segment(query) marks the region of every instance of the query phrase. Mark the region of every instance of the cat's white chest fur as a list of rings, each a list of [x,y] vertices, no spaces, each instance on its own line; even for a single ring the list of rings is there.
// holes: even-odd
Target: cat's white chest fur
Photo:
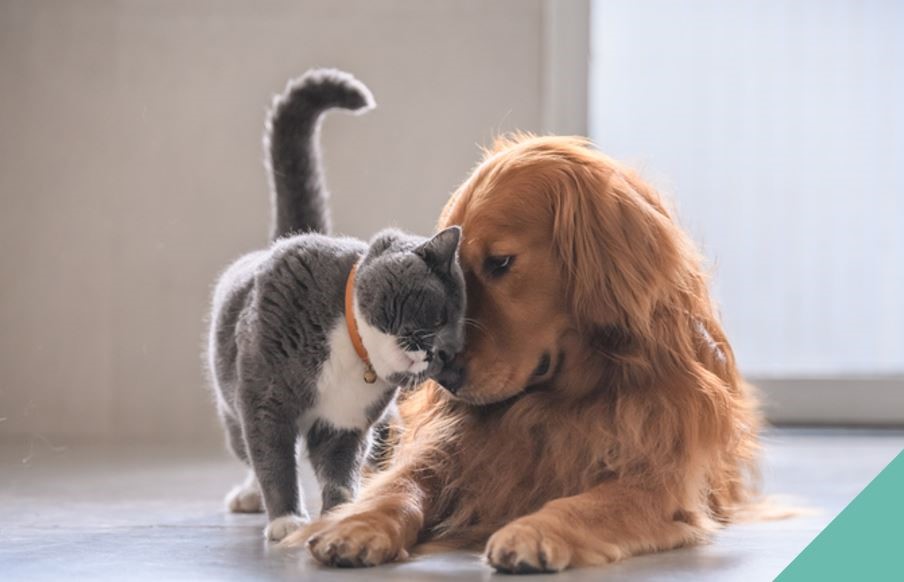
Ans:
[[[331,331],[329,337],[330,356],[322,367],[316,383],[317,399],[314,408],[308,411],[300,421],[305,431],[315,420],[324,420],[340,429],[363,430],[368,428],[370,424],[367,414],[377,402],[384,399],[386,392],[392,387],[380,378],[373,384],[366,383],[363,378],[365,369],[363,361],[359,358],[349,337],[345,321],[341,317]]]

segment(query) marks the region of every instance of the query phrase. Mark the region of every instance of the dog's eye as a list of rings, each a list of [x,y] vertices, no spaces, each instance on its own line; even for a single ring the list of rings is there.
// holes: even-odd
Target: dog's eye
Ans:
[[[484,270],[488,276],[496,278],[506,274],[511,268],[515,260],[515,255],[505,255],[503,256],[490,256],[485,259],[484,264]]]

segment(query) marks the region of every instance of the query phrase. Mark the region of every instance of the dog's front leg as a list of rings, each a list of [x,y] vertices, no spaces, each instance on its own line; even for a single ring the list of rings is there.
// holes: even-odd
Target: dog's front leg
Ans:
[[[570,567],[606,564],[635,554],[673,548],[698,542],[705,536],[706,528],[702,525],[706,520],[677,509],[665,493],[633,488],[612,480],[580,494],[551,501],[536,512],[517,519],[497,531],[488,541],[485,554],[486,561],[497,570],[512,573],[557,572]]]
[[[340,507],[287,540],[288,545],[306,544],[312,556],[324,565],[345,567],[368,567],[406,558],[409,551],[415,544],[423,524],[429,498],[422,471],[418,472],[413,464],[400,464],[379,475],[364,488],[356,501]]]

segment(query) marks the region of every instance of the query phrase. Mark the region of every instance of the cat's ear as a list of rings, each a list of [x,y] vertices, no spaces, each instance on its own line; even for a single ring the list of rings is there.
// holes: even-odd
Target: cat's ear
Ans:
[[[368,243],[368,250],[364,260],[366,262],[391,252],[400,250],[399,245],[400,241],[404,240],[406,241],[412,237],[394,228],[386,228],[375,234]]]
[[[461,228],[458,226],[453,226],[443,230],[416,248],[414,252],[419,256],[433,269],[442,272],[450,272],[455,260],[461,237]]]

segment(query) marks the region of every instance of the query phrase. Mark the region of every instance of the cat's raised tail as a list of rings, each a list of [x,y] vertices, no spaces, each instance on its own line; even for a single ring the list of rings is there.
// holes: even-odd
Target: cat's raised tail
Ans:
[[[274,98],[267,120],[264,142],[271,189],[273,215],[271,229],[271,240],[293,233],[314,232],[328,234],[331,230],[327,190],[323,173],[319,141],[319,130],[323,114],[334,107],[358,113],[374,108],[375,102],[369,89],[350,74],[334,69],[312,69],[300,77],[289,82],[284,92]]]

